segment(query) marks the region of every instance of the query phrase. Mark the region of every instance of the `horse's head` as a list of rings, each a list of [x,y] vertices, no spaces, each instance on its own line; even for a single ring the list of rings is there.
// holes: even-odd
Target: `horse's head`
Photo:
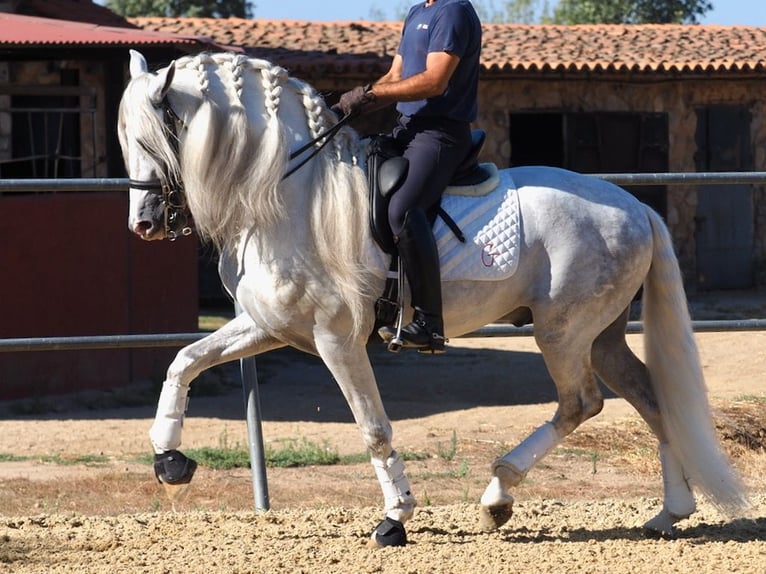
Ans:
[[[181,121],[172,109],[168,96],[175,73],[174,63],[156,73],[150,73],[145,58],[138,52],[131,50],[130,73],[131,79],[124,93],[120,106],[118,129],[119,139],[130,183],[129,229],[145,240],[172,238],[192,232],[187,225],[189,216],[179,174],[178,159],[178,131]]]

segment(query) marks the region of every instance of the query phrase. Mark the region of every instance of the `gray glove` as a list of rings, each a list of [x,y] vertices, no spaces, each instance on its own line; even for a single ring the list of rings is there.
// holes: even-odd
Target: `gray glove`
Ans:
[[[331,107],[333,110],[343,115],[354,115],[367,112],[371,110],[376,99],[375,94],[371,91],[373,87],[369,84],[364,86],[358,86],[342,94],[338,103]]]

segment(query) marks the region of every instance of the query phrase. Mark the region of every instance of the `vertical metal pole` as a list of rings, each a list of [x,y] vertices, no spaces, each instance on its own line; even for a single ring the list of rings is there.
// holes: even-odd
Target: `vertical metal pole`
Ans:
[[[240,364],[245,402],[249,449],[253,488],[255,507],[256,511],[265,511],[270,509],[264,447],[261,420],[262,420],[257,380],[256,362],[254,357],[241,359]]]
[[[258,387],[256,364],[255,357],[248,357],[240,360],[240,368],[245,404],[249,451],[255,508],[256,511],[266,511],[270,509],[262,428],[262,419]],[[235,303],[235,310],[237,314],[241,313],[241,308]]]

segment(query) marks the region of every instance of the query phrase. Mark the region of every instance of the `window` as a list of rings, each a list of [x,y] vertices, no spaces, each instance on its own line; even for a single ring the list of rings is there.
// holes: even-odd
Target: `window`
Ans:
[[[56,178],[95,177],[95,144],[96,114],[95,96],[92,90],[78,87],[77,70],[61,70],[62,86],[20,86],[0,85],[0,125],[4,126],[0,136],[3,140],[3,152],[0,156],[0,178]],[[85,153],[85,148],[89,150],[88,158]]]

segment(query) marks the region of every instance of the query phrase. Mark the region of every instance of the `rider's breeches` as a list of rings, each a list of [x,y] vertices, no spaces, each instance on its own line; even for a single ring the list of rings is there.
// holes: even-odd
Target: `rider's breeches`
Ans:
[[[388,216],[395,237],[401,234],[406,213],[412,207],[418,206],[432,217],[443,192],[461,162],[469,154],[471,143],[470,123],[458,122],[441,118],[410,118],[402,116],[393,134],[397,141],[404,149],[403,155],[409,162],[408,174],[402,186],[393,195],[389,205]]]

